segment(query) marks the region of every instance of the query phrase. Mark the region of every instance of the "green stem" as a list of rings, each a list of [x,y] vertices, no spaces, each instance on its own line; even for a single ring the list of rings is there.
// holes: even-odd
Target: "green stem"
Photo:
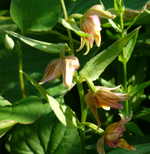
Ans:
[[[74,50],[73,41],[70,29],[67,29],[67,31],[69,38],[70,45],[71,51],[71,55],[74,55]],[[68,21],[68,17],[65,5],[64,0],[60,0],[61,2],[61,3],[63,10],[64,16],[66,21]]]
[[[85,122],[86,120],[87,113],[87,109],[84,99],[84,92],[83,88],[82,83],[80,83],[78,76],[77,71],[75,71],[75,79],[76,81],[79,94],[81,107],[81,122]],[[84,154],[86,153],[85,148],[85,128],[84,126],[79,129],[79,130],[81,138],[81,142],[82,146],[81,153]],[[70,55],[74,55],[74,50],[73,41],[70,29],[67,29],[68,34],[69,38],[70,46],[71,50]],[[63,10],[64,14],[65,20],[68,21],[68,17],[65,5],[64,0],[60,0]]]
[[[84,122],[82,123],[86,122],[87,112],[87,107],[84,100],[84,92],[83,87],[79,80],[78,75],[76,70],[75,72],[75,78],[79,94],[81,107],[81,123]],[[86,153],[85,148],[85,126],[82,126],[79,130],[81,136],[82,150],[81,148],[82,152],[80,153],[85,154]]]
[[[23,72],[22,59],[22,51],[20,48],[19,55],[19,76],[21,89],[23,98],[25,98],[26,97],[24,85],[23,77],[23,73],[21,72]]]
[[[123,62],[123,67],[124,79],[124,83],[125,93],[128,93],[127,86],[127,66],[126,62]],[[121,36],[123,39],[124,35],[124,29],[123,16],[124,15],[120,14],[120,20],[122,31]],[[128,100],[126,100],[126,116],[130,115],[129,114],[128,111],[129,113],[128,108]],[[125,58],[125,48],[124,46],[122,53],[123,54],[123,58]]]

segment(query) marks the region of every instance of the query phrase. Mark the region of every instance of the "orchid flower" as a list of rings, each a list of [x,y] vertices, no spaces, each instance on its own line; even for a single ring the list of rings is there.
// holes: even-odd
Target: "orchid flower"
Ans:
[[[74,56],[67,56],[57,59],[54,60],[49,63],[46,69],[43,77],[40,83],[38,84],[42,84],[48,81],[50,81],[50,82],[54,80],[54,79],[58,77],[62,74],[63,78],[63,80],[64,86],[68,88],[69,90],[71,87],[72,81],[74,73],[74,71],[78,69],[79,65],[80,65],[78,59]]]

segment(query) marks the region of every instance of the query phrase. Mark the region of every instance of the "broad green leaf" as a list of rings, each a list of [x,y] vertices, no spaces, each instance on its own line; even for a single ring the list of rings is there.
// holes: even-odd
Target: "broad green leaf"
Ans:
[[[101,52],[93,58],[88,62],[87,62],[83,68],[79,73],[80,77],[80,79],[83,77],[87,77],[91,79],[92,80],[96,80],[104,70],[118,55],[121,51],[122,49],[132,37],[136,34],[140,27],[134,30],[130,33],[124,37],[115,42],[114,44],[109,47],[105,50]]]
[[[37,89],[46,99],[49,103],[52,109],[57,117],[63,125],[71,128],[77,128],[79,123],[79,122],[75,114],[70,108],[70,107],[64,104],[62,104],[57,101],[52,97],[48,93],[45,89],[41,86],[33,79],[25,73],[24,74]]]
[[[59,17],[60,7],[60,1],[58,0],[47,0],[49,1],[41,0],[21,0],[23,1],[17,0],[12,0],[11,6],[10,9],[10,13],[13,20],[18,26],[21,30],[22,34],[24,34],[27,30],[38,31],[43,31],[51,29],[57,22]]]
[[[37,121],[32,124],[28,125],[24,125],[18,124],[12,132],[12,136],[10,142],[11,154],[62,154],[80,154],[81,148],[81,143],[80,138],[76,129],[72,129],[64,126],[59,121],[51,109],[48,103],[47,103],[43,105],[43,109],[41,114]]]
[[[35,121],[39,115],[42,109],[42,105],[43,106],[41,101],[38,97],[34,96],[30,96],[28,97],[23,99],[12,105],[10,105],[2,106],[0,109],[0,121],[6,121],[10,120],[21,123],[26,124],[31,123]]]
[[[129,92],[129,96],[132,96],[141,91],[145,89],[143,88],[145,88],[150,85],[150,81],[148,81],[135,87]]]
[[[11,34],[10,35],[15,37],[19,39],[25,43],[33,47],[42,51],[44,51],[50,53],[60,53],[61,49],[66,47],[67,48],[68,48],[67,44],[63,43],[59,43],[57,44],[53,43],[49,43],[41,41],[40,41],[26,37],[14,32],[10,31],[6,31],[7,34]]]
[[[137,124],[133,122],[130,122],[126,124],[126,127],[131,131],[138,135],[143,136],[144,136],[142,132],[138,126],[139,125],[135,125]]]
[[[136,149],[136,151],[132,151],[121,148],[113,150],[112,151],[107,153],[108,154],[146,154],[150,153],[150,143],[143,143],[145,144],[134,145],[134,146]]]
[[[9,130],[18,122],[11,120],[7,120],[9,121],[0,121],[0,138]],[[7,105],[11,105],[11,103],[6,100],[2,97],[0,95],[0,107],[2,107]]]
[[[131,39],[128,43],[126,47],[125,48],[125,57],[122,57],[122,53],[120,56],[119,54],[119,61],[124,62],[126,62],[126,64],[131,56],[133,50],[136,43],[136,42],[138,35],[138,30],[137,32]]]
[[[120,14],[123,14],[124,12],[125,7],[123,1],[124,0],[114,0],[114,7],[116,12]]]
[[[85,33],[82,31],[81,30],[77,25],[76,22],[72,19],[69,20],[69,22],[66,22],[65,19],[60,19],[60,22],[64,27],[69,29],[73,31],[80,36],[85,37],[92,37],[90,34],[86,33]]]

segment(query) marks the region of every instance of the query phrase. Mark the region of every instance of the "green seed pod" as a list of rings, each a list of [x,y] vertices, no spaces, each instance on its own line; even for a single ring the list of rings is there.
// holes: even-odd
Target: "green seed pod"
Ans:
[[[15,45],[15,44],[12,38],[10,37],[6,34],[4,39],[4,43],[7,50],[12,51],[14,49]]]

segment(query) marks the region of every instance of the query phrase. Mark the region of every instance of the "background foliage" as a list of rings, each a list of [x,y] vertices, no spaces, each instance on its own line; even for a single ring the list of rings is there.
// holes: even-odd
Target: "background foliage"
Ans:
[[[16,107],[22,108],[21,104],[17,106],[17,103],[21,101],[22,97],[20,89],[18,70],[18,57],[16,53],[8,51],[4,46],[5,30],[13,31],[19,33],[25,34],[25,36],[38,40],[47,42],[56,43],[60,42],[65,44],[69,39],[66,30],[58,21],[59,16],[64,17],[60,5],[53,4],[52,2],[58,3],[58,1],[45,1],[39,0],[29,1],[12,0],[12,5],[9,0],[2,0],[0,3],[0,95],[3,97],[0,97],[0,120],[2,121],[0,124],[0,135],[2,136],[0,140],[1,153],[9,153],[16,154],[31,153],[44,154],[53,153],[57,154],[62,153],[68,154],[73,153],[80,153],[80,139],[77,130],[65,127],[60,123],[44,98],[25,76],[24,79],[27,98],[34,102],[28,107],[28,100],[24,100],[27,108],[26,112],[31,114],[29,119],[22,118],[11,120],[12,116],[17,117],[15,110]],[[149,130],[150,130],[149,120],[150,112],[150,90],[149,86],[150,74],[150,64],[149,57],[150,59],[149,44],[150,40],[149,36],[150,32],[149,28],[150,24],[150,20],[149,9],[143,13],[141,15],[134,25],[130,28],[129,32],[141,25],[136,44],[127,66],[128,70],[128,83],[131,87],[135,87],[143,83],[148,82],[145,89],[140,91],[132,96],[129,102],[134,112],[132,121],[140,127],[136,129],[133,125],[126,128],[123,137],[130,143],[136,146],[137,144],[137,150],[142,153],[150,152],[149,146],[150,136]],[[35,80],[39,82],[42,77],[47,64],[53,59],[58,58],[59,54],[49,54],[29,46],[23,43],[22,47],[23,53],[23,70]],[[54,82],[44,84],[43,86],[51,96],[52,96],[63,103],[64,101],[76,114],[80,120],[80,108],[79,99],[76,86],[74,86],[72,90],[67,92],[62,83],[62,78],[60,77],[53,81]],[[111,26],[106,19],[101,19],[102,29],[102,43],[99,49],[95,45],[90,51],[88,55],[84,56],[85,50],[75,53],[80,62],[80,66],[79,70],[81,70],[86,62],[90,60],[94,55],[102,51],[119,39],[120,36]],[[123,76],[122,63],[116,58],[105,70],[101,75],[99,79],[95,81],[96,86],[100,84],[110,86],[110,83],[116,85],[123,84]],[[74,2],[70,0],[65,0],[66,7],[69,15],[73,13],[83,13],[93,5],[100,2],[97,0],[90,1],[86,0],[78,0]],[[127,10],[124,18],[125,26],[129,25],[137,14],[135,11],[141,9],[148,0],[124,0],[126,8],[132,9],[132,11]],[[87,153],[96,153],[96,143],[99,137],[92,129],[88,128],[86,130],[86,145]],[[108,112],[99,109],[99,116],[101,117],[102,127],[104,128],[110,123],[118,121],[118,111],[112,109]],[[11,115],[7,115],[8,119],[8,127],[3,129],[3,112],[8,112],[8,110],[12,110],[13,107],[14,109]],[[109,0],[102,0],[103,3],[106,9],[112,10],[114,2]],[[80,45],[80,38],[72,31],[75,49],[77,49]],[[122,149],[113,150],[106,146],[105,148],[107,153],[120,153]],[[92,114],[88,111],[88,121],[96,122]],[[30,19],[28,15],[29,8],[31,8]],[[17,9],[22,12],[24,10],[25,15],[20,14]],[[87,86],[86,83],[83,84],[86,93]],[[49,13],[50,9],[54,9],[53,14]],[[132,132],[132,127],[138,131],[136,132]],[[117,17],[114,22],[119,22],[119,18]],[[27,25],[27,20],[32,21]],[[48,20],[54,16],[53,20]],[[7,104],[7,109],[3,107]],[[64,100],[61,98],[64,94]],[[128,151],[123,151],[124,153],[128,153]],[[41,101],[46,104],[42,105]],[[24,8],[20,8],[21,4]],[[32,109],[32,113],[28,112]],[[30,125],[23,125],[31,123]],[[130,151],[129,151],[129,153],[135,153]],[[6,102],[7,99],[10,103]]]

